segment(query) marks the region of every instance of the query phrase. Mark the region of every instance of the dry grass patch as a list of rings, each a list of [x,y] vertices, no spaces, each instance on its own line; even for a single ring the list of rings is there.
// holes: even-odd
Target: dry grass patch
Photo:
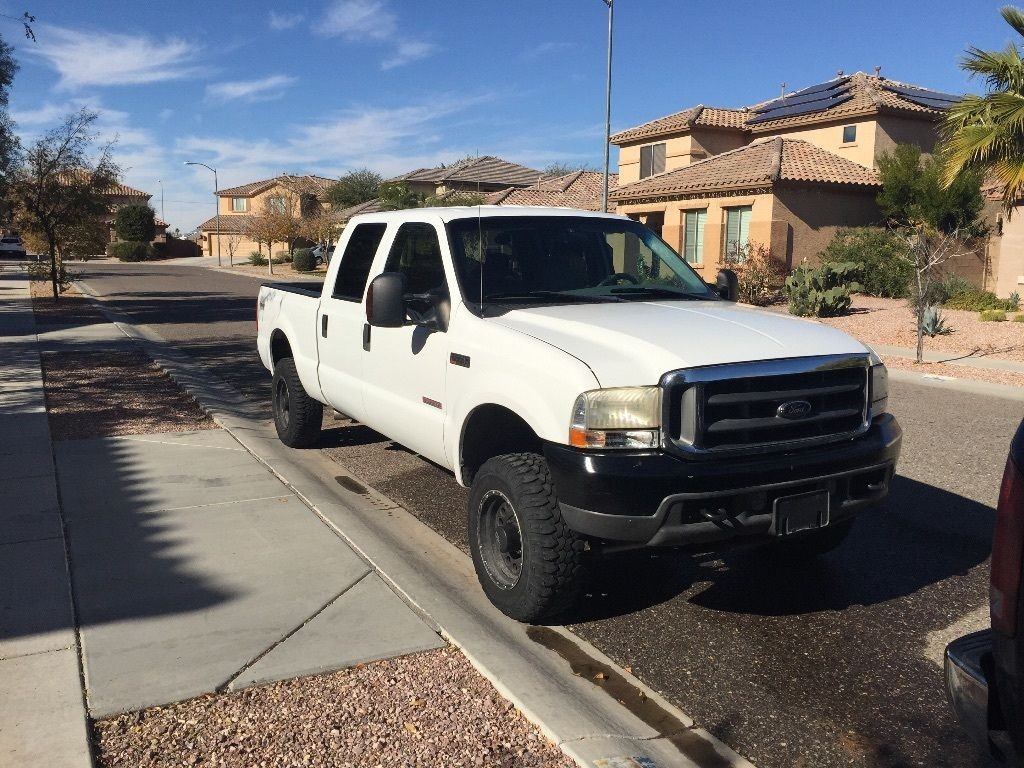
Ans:
[[[106,318],[87,296],[83,295],[72,285],[66,292],[61,293],[59,299],[55,300],[52,295],[52,288],[49,282],[32,281],[30,285],[33,312],[37,324],[44,326],[88,325],[107,322]]]
[[[46,400],[52,437],[56,440],[76,439],[157,432],[176,432],[216,428],[215,424],[190,395],[182,389],[142,351],[98,351],[70,353],[45,353],[41,356]]]
[[[383,768],[466,766],[533,768],[568,768],[574,764],[552,745],[481,676],[456,649],[443,649],[364,665],[328,675],[300,678],[234,693],[204,696],[190,701],[119,716],[93,725],[99,765],[105,768],[177,768],[181,766],[379,766]]]

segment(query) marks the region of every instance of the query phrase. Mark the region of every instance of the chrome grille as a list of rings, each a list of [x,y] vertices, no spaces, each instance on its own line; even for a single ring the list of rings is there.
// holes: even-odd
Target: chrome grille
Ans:
[[[712,453],[764,451],[833,440],[857,433],[867,427],[869,366],[866,356],[842,355],[719,366],[675,372],[662,379],[669,405],[665,414],[669,446],[690,453]]]

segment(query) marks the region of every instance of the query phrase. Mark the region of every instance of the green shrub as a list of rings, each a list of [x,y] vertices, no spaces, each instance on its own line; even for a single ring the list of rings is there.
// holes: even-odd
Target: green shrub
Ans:
[[[945,301],[944,306],[950,309],[973,311],[996,310],[1008,310],[1012,311],[1017,309],[1017,305],[1008,300],[1000,299],[993,293],[981,289],[971,285],[969,289],[951,296]]]
[[[784,264],[775,258],[767,246],[751,242],[727,255],[726,264],[737,273],[740,302],[758,306],[766,306],[776,303],[782,298],[786,273]]]
[[[111,255],[123,262],[142,262],[153,258],[153,250],[150,244],[146,242],[119,241],[111,244],[110,251]]]
[[[1005,310],[999,309],[988,309],[980,312],[979,317],[980,321],[993,322],[997,322],[1006,321],[1007,317]]]
[[[250,263],[255,266],[267,266],[267,258],[261,252],[257,251],[252,251],[250,254]]]
[[[147,205],[126,205],[118,209],[115,218],[115,231],[119,240],[133,242],[151,242],[155,235],[155,212]]]
[[[822,263],[855,263],[861,266],[861,277],[862,291],[873,296],[895,298],[904,297],[913,274],[913,268],[907,254],[907,245],[905,240],[894,232],[875,227],[860,227],[839,230],[819,256]]]
[[[1024,323],[1024,313],[1018,313],[1014,315],[1013,320],[1015,322],[1019,322]]]
[[[273,264],[282,264],[291,262],[292,258],[291,254],[287,251],[279,251],[273,255]]]
[[[1009,294],[1007,301],[1007,309],[1015,310],[1019,308],[1021,300],[1019,292],[1014,291]]]
[[[293,269],[298,272],[310,272],[314,270],[316,266],[316,261],[311,248],[301,248],[295,250],[292,261]]]
[[[857,281],[861,268],[858,263],[824,263],[813,269],[805,263],[797,267],[785,282],[785,291],[789,301],[789,310],[792,314],[802,316],[831,317],[846,314],[851,304],[851,295],[862,287]]]

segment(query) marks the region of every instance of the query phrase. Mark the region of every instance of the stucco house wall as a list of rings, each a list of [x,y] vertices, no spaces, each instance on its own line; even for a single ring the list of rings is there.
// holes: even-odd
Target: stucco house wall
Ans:
[[[849,118],[825,124],[817,124],[806,127],[797,127],[786,130],[775,130],[765,133],[764,136],[780,136],[786,139],[801,139],[854,162],[871,168],[875,167],[877,126],[875,119]],[[843,128],[849,125],[857,125],[856,141],[843,143]]]
[[[880,214],[875,199],[878,190],[853,188],[801,187],[780,186],[775,191],[775,202],[773,213],[775,220],[783,223],[788,231],[785,243],[779,242],[779,248],[773,247],[773,254],[780,259],[784,259],[788,268],[795,268],[805,259],[812,264],[820,263],[818,257],[838,230],[842,228],[878,224]]]

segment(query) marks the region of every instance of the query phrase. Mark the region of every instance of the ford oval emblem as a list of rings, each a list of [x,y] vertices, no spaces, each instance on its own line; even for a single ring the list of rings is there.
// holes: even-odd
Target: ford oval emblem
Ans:
[[[777,416],[781,418],[792,420],[801,419],[809,416],[812,410],[812,404],[805,400],[794,400],[781,403],[777,409]]]

